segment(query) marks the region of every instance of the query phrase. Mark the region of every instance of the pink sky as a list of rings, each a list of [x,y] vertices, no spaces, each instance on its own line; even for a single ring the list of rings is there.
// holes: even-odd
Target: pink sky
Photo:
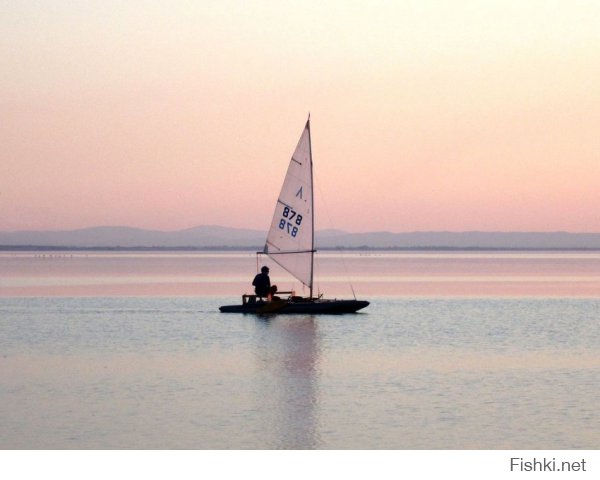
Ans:
[[[317,228],[338,228],[353,231],[473,230],[600,231],[600,61],[600,3],[579,1],[559,2],[536,1],[264,2],[63,2],[9,2],[0,12],[0,50],[4,71],[0,87],[0,230],[79,228],[98,225],[127,225],[168,230],[207,224],[264,229],[270,224],[273,206],[307,114],[311,112],[317,200]]]

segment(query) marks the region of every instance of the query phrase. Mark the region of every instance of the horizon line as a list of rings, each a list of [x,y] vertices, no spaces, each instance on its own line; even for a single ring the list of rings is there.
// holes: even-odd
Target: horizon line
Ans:
[[[432,233],[488,233],[501,234],[505,233],[516,234],[554,234],[558,233],[567,234],[600,234],[600,231],[581,231],[559,230],[484,230],[478,229],[456,230],[439,229],[425,230],[409,230],[399,231],[383,230],[351,231],[334,228],[323,228],[314,231],[319,232],[333,231],[345,234],[370,234],[374,233],[397,234]],[[127,229],[168,233],[172,233],[201,228],[219,228],[235,230],[247,230],[259,232],[265,232],[269,229],[264,229],[245,227],[236,227],[213,224],[205,224],[175,229],[163,229],[143,227],[139,227],[127,225],[97,225],[85,227],[65,228],[28,229],[8,230],[0,229],[0,233],[6,234],[30,232],[70,232],[86,230],[103,229]]]
[[[255,246],[244,247],[240,246],[177,246],[173,247],[163,246],[153,246],[149,247],[139,246],[124,247],[120,246],[93,246],[89,247],[81,246],[26,245],[25,245],[0,245],[0,252],[34,252],[38,251],[45,252],[91,252],[95,251],[110,252],[125,252],[129,251],[140,252],[170,252],[197,252],[244,252],[263,253],[255,251],[261,247]],[[375,247],[365,245],[354,247],[346,247],[342,246],[318,248],[315,252],[323,251],[334,252],[399,252],[403,251],[440,252],[536,252],[600,252],[600,247],[502,247],[468,246],[463,247],[453,246],[417,246],[403,247],[399,246],[383,247]]]

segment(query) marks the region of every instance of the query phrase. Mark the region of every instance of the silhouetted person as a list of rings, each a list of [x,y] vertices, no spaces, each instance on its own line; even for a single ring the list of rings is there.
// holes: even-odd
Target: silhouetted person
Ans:
[[[269,273],[269,269],[267,266],[263,266],[260,273],[255,276],[252,284],[255,288],[255,294],[259,297],[266,297],[269,295],[271,286],[270,283]]]
[[[269,300],[273,301],[277,301],[282,299],[280,297],[275,295],[276,294],[278,289],[276,285],[272,285],[269,290],[269,294],[268,296]]]

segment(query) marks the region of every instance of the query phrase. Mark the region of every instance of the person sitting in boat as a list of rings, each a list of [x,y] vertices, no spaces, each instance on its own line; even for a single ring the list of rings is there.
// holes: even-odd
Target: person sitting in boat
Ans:
[[[255,276],[252,284],[255,288],[255,294],[259,297],[265,297],[269,296],[271,287],[269,275],[269,269],[267,266],[263,266],[260,273]]]

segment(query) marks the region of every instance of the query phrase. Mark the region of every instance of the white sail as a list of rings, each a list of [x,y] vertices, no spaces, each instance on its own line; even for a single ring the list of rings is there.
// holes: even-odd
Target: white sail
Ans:
[[[314,238],[312,158],[309,120],[306,125],[291,159],[283,185],[276,206],[270,229],[268,233],[264,251],[270,258],[284,268],[296,278],[311,289],[312,295]]]

